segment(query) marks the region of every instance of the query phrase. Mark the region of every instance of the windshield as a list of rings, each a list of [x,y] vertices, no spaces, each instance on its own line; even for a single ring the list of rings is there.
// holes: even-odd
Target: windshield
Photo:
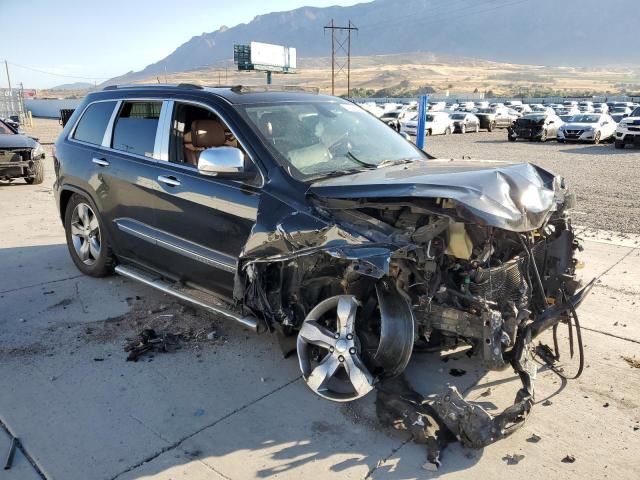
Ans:
[[[293,177],[302,180],[342,174],[425,158],[424,154],[413,145],[376,118],[359,107],[349,102],[319,102],[261,104],[238,106],[246,115],[266,144],[271,147]]]
[[[398,118],[400,112],[387,112],[383,114],[383,117],[390,118]]]
[[[640,107],[639,107],[634,110],[633,111],[630,115],[630,116],[635,117],[640,116]]]
[[[465,119],[466,114],[452,114],[451,117],[451,119],[456,120],[461,120]]]
[[[572,122],[577,123],[595,123],[599,122],[601,116],[597,115],[577,115],[573,118]]]
[[[482,108],[478,109],[477,113],[484,113],[486,114],[495,113],[495,109],[491,108]]]
[[[0,134],[15,134],[15,132],[4,123],[5,122],[0,121]]]

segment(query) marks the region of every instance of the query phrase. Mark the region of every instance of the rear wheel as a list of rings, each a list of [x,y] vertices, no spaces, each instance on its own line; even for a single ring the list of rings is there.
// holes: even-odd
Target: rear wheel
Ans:
[[[492,132],[496,127],[496,123],[494,122],[490,122],[488,125],[488,129],[487,127],[488,132]]]
[[[467,125],[463,124],[461,126],[461,133],[464,134],[466,133],[466,126]]]
[[[544,129],[541,135],[540,140],[542,142],[546,142],[548,137],[547,136],[547,131],[545,130]]]
[[[116,262],[109,243],[105,229],[96,209],[90,201],[78,194],[74,194],[69,201],[65,211],[64,224],[68,249],[75,265],[84,274],[95,277],[102,277],[108,275],[112,272]]]
[[[36,160],[33,162],[32,175],[33,176],[25,177],[25,182],[28,184],[39,184],[43,183],[44,179],[44,164],[42,160]]]
[[[596,145],[600,144],[601,137],[601,133],[600,132],[596,132],[593,143]]]

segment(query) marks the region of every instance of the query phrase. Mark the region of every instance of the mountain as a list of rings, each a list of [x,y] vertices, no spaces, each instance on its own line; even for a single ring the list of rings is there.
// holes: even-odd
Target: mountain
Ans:
[[[84,90],[95,87],[93,83],[83,82],[73,82],[75,83],[70,83],[58,85],[46,90]]]
[[[439,0],[377,0],[346,7],[335,6],[323,8],[307,7],[257,16],[250,22],[229,28],[225,26],[215,31],[191,38],[168,56],[138,72],[131,72],[109,82],[134,80],[172,72],[178,72],[223,64],[228,65],[233,53],[233,45],[259,41],[296,47],[298,58],[330,56],[331,34],[323,29],[333,19],[336,25],[345,26],[350,19],[359,29],[352,37],[352,54],[361,56],[425,51],[506,62],[536,65],[569,65],[587,67],[640,63],[640,49],[636,48],[637,23],[634,16],[626,13],[636,11],[638,0]]]

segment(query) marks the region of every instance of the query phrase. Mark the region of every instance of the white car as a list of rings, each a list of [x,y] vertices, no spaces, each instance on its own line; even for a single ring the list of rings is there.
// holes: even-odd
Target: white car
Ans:
[[[597,102],[593,104],[594,109],[594,113],[608,113],[609,111],[609,106],[605,103],[601,102]]]
[[[532,108],[530,105],[526,104],[515,104],[517,105],[512,105],[510,108],[523,115],[525,115],[532,112]]]
[[[589,101],[581,101],[578,106],[580,112],[593,112],[594,110],[594,106],[593,102]]]
[[[541,113],[547,115],[555,115],[555,112],[553,108],[539,104],[533,104],[535,105],[531,105],[531,113]]]
[[[616,129],[616,124],[612,118],[607,114],[590,113],[576,114],[570,122],[564,124],[557,132],[557,139],[559,143],[570,142],[586,142],[598,144],[602,141],[610,139],[614,136]]]
[[[630,115],[629,117],[623,118],[617,126],[615,133],[615,148],[621,149],[629,144],[636,145],[640,145],[640,108],[636,108]]]
[[[428,108],[429,111],[442,111],[444,110],[446,106],[446,102],[442,101],[438,101],[440,102],[430,102]]]
[[[555,113],[559,116],[573,115],[577,115],[581,113],[579,109],[575,106],[563,106],[555,109]]]
[[[447,135],[452,133],[454,129],[453,122],[450,117],[446,112],[430,112],[426,114],[425,136],[436,135]],[[416,118],[407,122],[401,127],[403,132],[416,137],[418,119]]]
[[[475,107],[474,102],[470,101],[462,101],[458,106],[458,111],[464,111],[471,112]]]

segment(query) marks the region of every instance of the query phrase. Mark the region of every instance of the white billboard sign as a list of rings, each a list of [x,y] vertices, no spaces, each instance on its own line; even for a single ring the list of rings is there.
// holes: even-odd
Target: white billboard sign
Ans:
[[[296,69],[296,49],[291,47],[287,47],[258,42],[250,42],[251,52],[251,63],[255,65],[291,69]]]

